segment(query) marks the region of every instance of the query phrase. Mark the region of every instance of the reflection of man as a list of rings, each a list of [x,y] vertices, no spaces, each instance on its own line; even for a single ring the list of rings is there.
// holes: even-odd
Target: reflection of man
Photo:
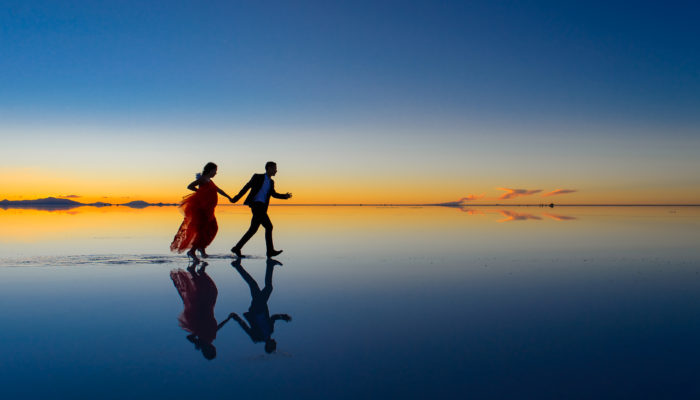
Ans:
[[[231,199],[232,204],[236,202],[250,189],[250,192],[243,204],[250,206],[252,213],[252,217],[250,226],[248,230],[239,241],[231,250],[235,254],[240,258],[241,256],[241,250],[246,243],[257,231],[261,224],[265,229],[265,236],[267,252],[267,257],[273,257],[280,254],[283,250],[275,250],[273,245],[272,234],[273,226],[267,214],[270,197],[282,199],[288,199],[292,197],[291,193],[280,194],[275,191],[274,184],[272,177],[276,175],[277,169],[276,163],[271,161],[266,163],[265,168],[266,174],[254,174],[250,180],[241,190],[238,194]]]
[[[287,314],[278,314],[270,315],[267,303],[273,289],[272,282],[272,274],[275,265],[282,265],[277,261],[272,259],[268,259],[265,277],[265,286],[261,291],[259,285],[242,267],[239,259],[232,261],[232,266],[239,272],[242,278],[246,281],[250,288],[252,300],[248,311],[244,313],[245,321],[235,313],[231,313],[230,316],[239,323],[242,328],[250,337],[254,343],[265,342],[265,352],[270,353],[276,351],[276,341],[270,337],[274,331],[274,323],[279,319],[289,322],[292,318]]]

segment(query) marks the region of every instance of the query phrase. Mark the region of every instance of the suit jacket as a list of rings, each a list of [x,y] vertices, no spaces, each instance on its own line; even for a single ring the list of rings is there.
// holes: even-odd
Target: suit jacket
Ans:
[[[261,188],[264,182],[265,174],[254,174],[248,182],[234,198],[236,201],[242,197],[249,189],[250,192],[243,203],[248,206],[252,205],[257,194]],[[274,188],[274,180],[270,179],[270,189],[265,199],[265,205],[268,206],[270,197],[280,198],[282,199],[286,198],[285,196],[276,192]]]

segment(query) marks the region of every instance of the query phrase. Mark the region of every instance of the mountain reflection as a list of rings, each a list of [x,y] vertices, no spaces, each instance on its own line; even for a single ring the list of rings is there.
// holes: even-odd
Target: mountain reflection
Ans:
[[[236,320],[244,331],[251,339],[255,343],[265,342],[264,348],[267,353],[271,353],[276,351],[277,343],[271,336],[274,331],[274,325],[277,320],[282,320],[289,322],[292,318],[287,314],[275,314],[271,316],[269,310],[267,303],[273,290],[272,279],[274,267],[283,264],[268,257],[264,281],[265,285],[261,291],[258,284],[242,266],[239,258],[235,260],[230,264],[238,271],[240,275],[250,288],[251,296],[251,303],[247,312],[243,313],[245,320],[235,313],[231,313],[230,317]]]
[[[201,351],[203,356],[209,360],[216,358],[216,349],[213,343],[219,330],[233,317],[230,315],[220,323],[215,320],[214,309],[218,294],[217,286],[205,270],[208,264],[204,262],[197,271],[197,263],[188,266],[187,270],[177,269],[171,271],[170,276],[183,302],[184,309],[178,318],[179,324],[184,330],[191,333],[185,338],[194,344],[195,349]]]

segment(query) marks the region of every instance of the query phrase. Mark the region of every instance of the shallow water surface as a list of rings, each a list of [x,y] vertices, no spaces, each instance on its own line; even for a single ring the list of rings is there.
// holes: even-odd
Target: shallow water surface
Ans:
[[[176,207],[130,209],[122,207],[82,208],[60,211],[0,209],[0,327],[0,383],[6,398],[190,398],[196,396],[254,398],[646,398],[693,398],[700,395],[700,208],[694,207],[487,207],[467,209],[427,207],[272,207],[276,246],[285,250],[276,263],[265,258],[262,230],[249,243],[239,264],[227,252],[245,230],[250,217],[246,207],[228,206],[216,209],[220,230],[205,266],[189,270],[187,257],[166,251],[181,219]],[[276,351],[265,352],[266,336],[275,340]]]

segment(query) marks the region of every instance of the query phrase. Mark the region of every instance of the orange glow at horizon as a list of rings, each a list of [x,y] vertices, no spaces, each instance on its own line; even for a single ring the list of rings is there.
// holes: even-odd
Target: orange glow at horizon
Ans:
[[[507,189],[507,193],[498,195],[491,181],[475,178],[465,182],[456,181],[449,176],[434,179],[413,176],[395,177],[368,177],[361,175],[336,179],[331,176],[297,176],[293,172],[275,177],[277,192],[292,192],[293,198],[289,200],[272,199],[272,204],[431,204],[460,201],[467,201],[475,203],[534,204],[554,202],[558,204],[700,204],[700,188],[680,187],[660,191],[650,187],[631,186],[627,188],[612,184],[602,185],[595,181],[577,183],[575,192],[571,189],[558,189],[545,194],[566,191],[566,196],[541,197],[536,190],[518,189]],[[155,203],[178,203],[189,192],[186,187],[194,177],[172,174],[136,175],[109,173],[80,175],[34,168],[25,168],[16,170],[0,169],[0,200],[26,200],[51,197],[63,197],[83,203],[104,202],[114,204],[122,204],[137,200]],[[250,176],[241,174],[234,176],[221,174],[214,178],[215,183],[230,195],[235,196]],[[545,183],[540,185],[525,181],[524,187],[557,187]],[[227,199],[220,197],[219,204],[228,204]]]

